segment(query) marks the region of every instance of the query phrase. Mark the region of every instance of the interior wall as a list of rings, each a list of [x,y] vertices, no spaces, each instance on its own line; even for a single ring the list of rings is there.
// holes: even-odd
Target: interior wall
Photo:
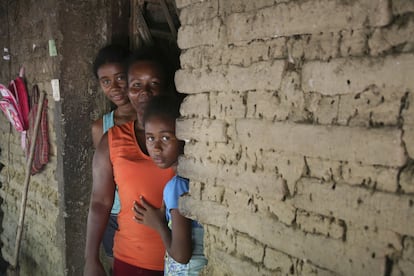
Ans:
[[[61,178],[58,182],[59,188],[64,197],[60,202],[65,204],[61,208],[64,213],[66,267],[68,275],[81,275],[83,271],[84,246],[86,235],[86,225],[92,179],[91,173],[92,169],[92,157],[93,153],[90,128],[93,117],[102,94],[98,89],[97,82],[92,72],[92,62],[99,48],[106,44],[108,40],[108,21],[111,13],[107,1],[59,1],[59,24],[62,37],[60,72],[61,90],[63,98],[60,106],[61,114],[59,127],[61,132],[60,138],[57,142],[57,147],[61,152],[61,158],[58,162],[58,171],[62,171]]]
[[[414,3],[406,0],[378,1],[363,0],[351,1],[319,0],[315,1],[177,0],[181,25],[178,35],[178,44],[181,50],[181,68],[175,75],[177,90],[189,94],[180,109],[184,117],[177,122],[178,137],[186,140],[185,155],[180,159],[179,173],[190,179],[190,193],[180,203],[181,211],[201,222],[205,228],[205,252],[209,261],[204,275],[411,275],[414,270],[414,169],[413,164],[414,150],[414,82],[411,76],[414,68]]]
[[[10,60],[0,59],[0,82],[6,84],[16,76],[21,65],[25,66],[27,83],[29,89],[35,84],[47,94],[50,147],[49,162],[42,172],[31,177],[30,182],[19,262],[20,275],[81,275],[83,270],[83,253],[91,178],[92,143],[90,136],[90,121],[98,117],[107,106],[92,73],[92,61],[98,49],[108,41],[110,28],[108,23],[110,11],[106,1],[1,1],[0,29],[3,47],[10,51]],[[2,256],[11,263],[15,246],[16,232],[25,175],[26,157],[20,145],[20,133],[12,129],[5,116],[0,114],[0,161],[3,167],[0,173],[1,190],[2,230],[0,235],[2,243]],[[60,99],[53,97],[51,79],[60,79]],[[57,54],[51,56],[49,40],[55,41]]]
[[[10,60],[2,58],[0,62],[1,70],[1,83],[6,85],[18,75],[20,65],[25,67],[28,89],[37,83],[41,91],[47,91],[48,104],[49,136],[52,145],[56,144],[57,135],[54,130],[55,114],[57,108],[51,95],[50,80],[59,76],[59,58],[49,56],[48,47],[49,38],[60,42],[56,21],[57,13],[57,6],[41,0],[36,6],[28,1],[2,1],[2,31],[7,40],[3,40],[2,49],[7,48],[10,55]],[[29,275],[31,271],[45,274],[49,271],[56,271],[57,275],[63,275],[63,269],[65,265],[64,251],[62,245],[64,236],[59,236],[57,226],[60,220],[59,201],[61,197],[58,190],[56,175],[56,167],[57,157],[56,146],[52,146],[50,154],[50,162],[42,173],[31,177],[19,259],[20,273]],[[2,201],[1,208],[3,212],[1,240],[2,244],[2,255],[8,262],[12,262],[15,248],[16,234],[22,198],[26,166],[26,157],[20,141],[20,134],[14,130],[3,115],[0,116],[1,124],[0,140],[1,156],[1,162],[4,166],[1,172],[1,195]],[[45,19],[43,12],[49,15]]]

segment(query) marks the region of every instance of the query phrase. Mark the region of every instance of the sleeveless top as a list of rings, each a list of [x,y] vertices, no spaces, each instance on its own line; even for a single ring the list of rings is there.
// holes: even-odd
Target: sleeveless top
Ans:
[[[105,133],[107,132],[109,128],[113,127],[115,125],[114,118],[114,110],[112,111],[107,113],[103,115],[103,133]]]
[[[139,202],[139,197],[142,196],[152,205],[157,208],[161,207],[163,199],[163,190],[166,184],[174,175],[173,169],[160,169],[153,162],[150,157],[142,152],[137,142],[134,129],[134,121],[118,126],[116,125],[108,130],[108,143],[110,154],[110,159],[113,165],[114,179],[118,186],[118,191],[121,203],[121,210],[118,216],[119,231],[116,231],[114,243],[114,254],[115,258],[134,266],[152,270],[157,270],[162,271],[164,266],[164,260],[165,248],[159,234],[153,229],[149,227],[138,223],[133,220],[134,213],[132,210],[134,201]]]
[[[114,110],[112,111],[107,113],[103,115],[103,134],[105,134],[108,130],[108,129],[113,127],[115,125],[114,118]],[[116,215],[119,213],[121,207],[120,206],[119,196],[117,190],[115,190],[114,199],[113,205],[111,210],[111,214]]]

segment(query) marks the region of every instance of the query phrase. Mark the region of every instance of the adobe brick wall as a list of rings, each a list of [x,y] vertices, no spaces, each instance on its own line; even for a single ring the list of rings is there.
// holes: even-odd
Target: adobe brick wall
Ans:
[[[176,0],[182,25],[178,34],[178,44],[181,49],[181,69],[175,75],[178,91],[189,94],[182,106],[177,128],[178,136],[186,140],[185,155],[180,159],[179,173],[191,179],[190,194],[179,202],[182,212],[200,221],[205,227],[205,252],[209,261],[204,275],[411,275],[414,270],[414,89],[414,2],[407,0],[377,1],[364,0],[348,1],[317,0],[313,1],[235,0]]]

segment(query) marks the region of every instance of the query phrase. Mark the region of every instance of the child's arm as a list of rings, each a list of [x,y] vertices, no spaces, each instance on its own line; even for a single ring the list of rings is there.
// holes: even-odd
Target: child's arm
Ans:
[[[169,229],[165,218],[165,211],[164,206],[160,209],[155,208],[145,201],[143,197],[140,198],[140,204],[134,203],[134,209],[135,215],[134,220],[139,223],[146,225],[156,230],[160,235],[168,253],[175,261],[185,264],[188,263],[192,255],[192,239],[191,220],[181,215],[178,209],[171,209],[172,230]]]
[[[191,220],[181,215],[178,209],[171,209],[172,231],[172,239],[169,247],[166,245],[167,250],[170,256],[175,260],[180,263],[188,263],[191,258],[192,254],[192,237]]]

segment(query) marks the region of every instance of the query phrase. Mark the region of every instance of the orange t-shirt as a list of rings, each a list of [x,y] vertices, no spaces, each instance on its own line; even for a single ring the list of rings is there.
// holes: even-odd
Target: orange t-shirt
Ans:
[[[153,162],[150,157],[144,154],[141,150],[137,142],[134,130],[134,122],[130,122],[119,126],[115,126],[108,131],[108,141],[110,153],[110,159],[113,165],[114,179],[118,186],[118,191],[121,204],[121,210],[118,216],[119,231],[116,231],[113,250],[115,258],[134,266],[152,270],[163,270],[164,266],[164,260],[165,248],[160,236],[156,231],[149,227],[138,223],[133,220],[134,213],[132,210],[134,201],[139,202],[139,196],[141,195],[153,206],[160,208],[162,204],[163,194],[163,190],[166,184],[174,175],[173,169],[160,169]]]

